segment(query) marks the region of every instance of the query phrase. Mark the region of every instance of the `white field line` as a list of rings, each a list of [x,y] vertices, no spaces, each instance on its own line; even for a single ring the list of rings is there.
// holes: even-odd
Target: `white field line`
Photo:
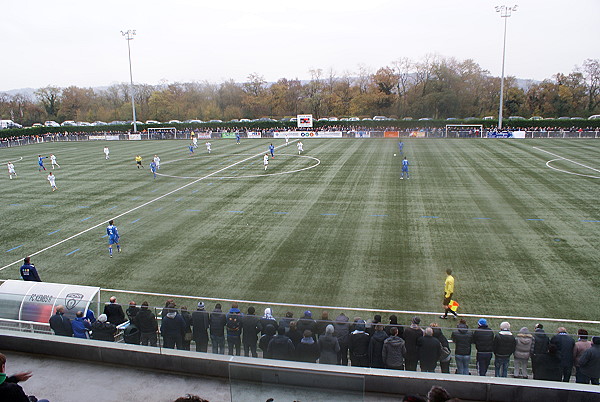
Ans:
[[[23,160],[23,156],[22,156],[17,160],[8,160],[0,162],[0,164],[7,164],[8,162],[12,162],[14,163],[19,162]]]
[[[300,307],[304,308],[330,310],[358,311],[367,312],[377,312],[390,314],[431,315],[435,315],[439,316],[440,312],[429,312],[401,310],[383,310],[370,308],[342,307],[303,304],[281,303],[219,298],[193,296],[135,291],[130,291],[115,289],[107,289],[101,288],[102,292],[122,293],[171,298],[177,298],[199,300],[208,300],[218,302],[235,302],[247,304],[254,304],[270,306]],[[580,320],[553,318],[546,318],[522,316],[508,316],[477,314],[460,314],[460,317],[485,318],[501,319],[554,322],[562,322],[586,324],[600,324],[600,321],[586,320]]]
[[[263,155],[264,151],[251,156],[215,171],[182,186],[144,203],[140,205],[99,223],[91,227],[69,237],[33,253],[29,254],[29,256],[34,256],[57,246],[81,235],[97,228],[105,224],[110,220],[113,220],[128,214],[179,191],[207,178],[211,177],[227,169],[249,160]],[[0,268],[1,271],[14,265],[21,263],[22,259],[16,261]],[[286,145],[281,145],[275,148],[283,147]]]
[[[600,179],[600,176],[588,175],[569,171],[560,169],[552,166],[551,163],[558,160],[562,160],[562,158],[556,158],[558,159],[553,159],[546,162],[546,166],[554,170],[568,174],[580,176],[585,177]]]
[[[543,152],[547,153],[556,157],[570,162],[575,164],[600,173],[600,169],[597,169],[578,162],[572,160],[561,156],[557,154],[547,151],[538,147],[533,147],[533,148]],[[597,178],[596,176],[591,176],[583,175],[572,172],[568,172],[558,169],[551,167],[548,163],[553,161],[549,161],[545,164],[549,167],[556,170],[567,173],[584,176],[590,177]]]

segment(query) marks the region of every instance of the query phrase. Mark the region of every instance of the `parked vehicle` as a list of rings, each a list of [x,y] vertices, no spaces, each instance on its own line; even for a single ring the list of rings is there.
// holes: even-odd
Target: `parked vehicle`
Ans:
[[[107,125],[107,123],[102,121],[96,121],[92,123],[92,126],[103,126]]]
[[[381,121],[389,119],[385,116],[374,116],[372,120],[377,121]]]
[[[600,119],[600,115],[593,115],[589,117],[588,120],[593,120]]]
[[[171,124],[181,124],[182,122],[178,120],[169,120],[168,123]]]
[[[62,126],[76,126],[78,125],[75,121],[69,120],[62,122],[61,125]]]
[[[144,123],[147,124],[162,124],[158,121],[154,120],[148,120]]]
[[[20,128],[23,126],[11,120],[0,120],[0,129]]]
[[[49,127],[60,127],[60,124],[55,121],[45,121],[44,126]]]

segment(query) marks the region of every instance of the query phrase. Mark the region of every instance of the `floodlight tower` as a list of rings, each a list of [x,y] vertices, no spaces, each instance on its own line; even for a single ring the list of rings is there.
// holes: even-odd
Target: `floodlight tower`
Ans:
[[[133,125],[133,133],[137,132],[137,123],[135,107],[134,96],[134,89],[132,75],[131,53],[130,48],[130,42],[136,34],[136,30],[129,30],[125,31],[121,31],[122,36],[124,36],[127,41],[128,47],[129,62],[130,78],[130,83],[131,101],[132,105]]]
[[[507,22],[508,18],[512,15],[512,12],[517,12],[517,4],[511,7],[504,5],[500,6],[495,7],[496,12],[499,12],[501,17],[504,18],[504,34],[503,45],[502,66],[501,81],[500,96],[499,113],[498,126],[498,130],[502,130],[503,108],[504,82],[505,55],[506,43]]]

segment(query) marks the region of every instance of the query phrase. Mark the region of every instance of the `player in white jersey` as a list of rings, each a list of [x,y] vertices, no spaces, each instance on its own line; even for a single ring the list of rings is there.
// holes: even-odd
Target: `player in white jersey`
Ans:
[[[105,159],[108,160],[109,158],[109,154],[110,152],[108,147],[106,145],[104,148]]]
[[[52,190],[53,191],[57,190],[57,188],[55,182],[55,176],[51,173],[53,172],[49,172],[49,174],[47,177],[47,179],[50,183]]]
[[[156,170],[159,170],[160,168],[160,159],[158,155],[154,155],[154,156],[153,160],[156,165]]]
[[[198,148],[198,144],[197,146],[198,141],[197,137],[193,137],[192,139],[193,145],[194,148]]]
[[[264,170],[266,171],[268,166],[269,160],[268,153],[266,153],[263,158]]]
[[[210,142],[206,142],[206,144],[207,150],[210,155],[211,152],[211,144]]]
[[[287,146],[289,143],[289,138],[287,134],[285,136],[285,145]]]
[[[7,165],[9,177],[11,180],[13,174],[16,178],[17,176],[17,175],[15,171],[14,165],[12,162],[8,162]]]
[[[303,145],[301,141],[298,141],[297,146],[298,150],[298,154],[302,154],[300,153],[303,152]]]
[[[56,160],[56,156],[54,154],[50,154],[50,157],[53,170],[55,168],[55,164],[59,169],[60,167]]]

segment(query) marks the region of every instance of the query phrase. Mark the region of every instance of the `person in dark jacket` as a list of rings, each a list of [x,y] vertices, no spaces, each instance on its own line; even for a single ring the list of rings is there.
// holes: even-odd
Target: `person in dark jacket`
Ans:
[[[109,303],[106,304],[103,312],[107,317],[107,321],[117,326],[121,324],[126,321],[124,312],[121,305],[115,302],[118,300],[113,296],[109,298]]]
[[[158,323],[154,314],[148,307],[148,302],[144,301],[141,306],[140,311],[136,315],[134,321],[140,332],[140,344],[145,346],[149,345],[154,347],[157,346],[157,341]]]
[[[225,354],[225,335],[226,315],[222,312],[220,303],[217,303],[214,310],[211,313],[209,317],[210,327],[210,334],[212,346],[212,353],[217,354]]]
[[[445,357],[443,352],[443,355],[440,360],[440,364],[441,372],[446,374],[450,373],[450,369],[451,357],[450,348],[448,340],[436,322],[430,324],[430,326],[433,330],[433,337],[439,340],[444,352],[444,351],[448,353]]]
[[[316,340],[315,331],[316,322],[313,318],[312,320],[312,315],[311,311],[306,310],[308,311],[305,311],[303,317],[298,320],[297,323],[297,328],[301,335],[302,334],[307,330],[311,331],[311,332]]]
[[[319,344],[314,340],[313,335],[310,330],[306,330],[303,334],[303,338],[302,339],[295,350],[296,361],[311,363],[316,363],[320,356]]]
[[[494,332],[488,327],[486,319],[482,318],[478,321],[478,328],[474,331],[472,341],[475,345],[477,350],[476,357],[476,361],[478,373],[481,376],[486,376],[492,357],[493,352]]]
[[[427,327],[424,332],[424,335],[418,339],[417,344],[420,367],[422,372],[435,372],[435,370],[442,354],[442,347],[440,342],[437,338],[433,337],[433,330],[431,327]]]
[[[293,344],[291,340],[285,334],[285,328],[277,328],[277,335],[273,336],[268,345],[267,350],[268,358],[282,360],[294,360],[295,353],[295,349]],[[268,326],[272,326],[270,323]]]
[[[547,353],[539,355],[536,372],[534,374],[534,379],[538,380],[557,381],[557,382],[562,380],[562,373],[560,365],[560,357],[558,353],[558,350],[555,344],[549,344]]]
[[[92,325],[91,333],[90,337],[94,340],[99,340],[111,342],[115,342],[116,327],[113,323],[108,322],[106,314],[101,314],[98,318]]]
[[[281,319],[278,324],[278,326],[281,326],[285,328],[285,329],[286,336],[289,330],[290,322],[294,320],[293,317],[293,313],[288,311],[287,313],[286,311],[285,317],[281,318]]]
[[[553,336],[549,343],[556,344],[560,358],[560,365],[562,372],[562,382],[569,382],[571,376],[573,364],[573,351],[575,344],[574,339],[569,335],[564,327],[559,327],[557,331],[557,335]]]
[[[251,306],[247,309],[247,314],[243,317],[242,322],[242,339],[244,354],[248,358],[251,352],[253,357],[258,357],[257,351],[257,347],[258,335],[262,330],[261,319],[255,315],[255,308]]]
[[[20,273],[24,281],[31,281],[42,282],[37,271],[37,270],[34,265],[30,263],[30,257],[25,257],[24,259],[24,263],[20,268]]]
[[[579,360],[579,370],[576,383],[599,385],[600,371],[600,337],[594,336],[592,339],[592,346],[584,351]]]
[[[316,322],[315,329],[315,334],[318,338],[319,337],[325,334],[325,332],[327,325],[331,324],[331,322],[329,318],[328,311],[323,311],[322,314],[321,319]]]
[[[50,328],[54,331],[55,335],[71,337],[73,336],[73,331],[71,321],[70,319],[64,316],[65,309],[63,305],[58,305],[55,310],[55,314],[49,319]]]
[[[258,346],[262,350],[263,354],[263,358],[271,358],[269,353],[268,351],[268,347],[270,342],[275,335],[276,331],[273,325],[269,324],[268,324],[266,328],[262,329],[264,330],[262,331],[266,333],[260,337]]]
[[[403,337],[405,341],[406,352],[405,361],[405,366],[406,370],[412,371],[416,371],[419,358],[419,355],[417,347],[417,340],[423,336],[423,332],[419,325],[421,321],[419,317],[412,317],[411,324],[408,328],[404,328]]]
[[[209,317],[209,313],[205,309],[205,304],[201,301],[197,305],[197,310],[192,313],[192,337],[196,345],[196,352],[207,352],[208,342]]]
[[[349,318],[342,312],[336,318],[334,324],[334,335],[338,340],[340,348],[338,355],[338,360],[337,364],[341,364],[343,366],[347,366],[348,364],[349,336],[350,332]]]
[[[291,340],[295,348],[298,344],[299,344],[302,338],[302,334],[297,328],[297,321],[291,321],[290,323],[290,327],[287,333],[287,335]]]
[[[83,315],[83,311],[78,311],[76,314],[76,318],[71,322],[73,333],[74,338],[89,339],[89,332],[91,329],[91,325],[89,320],[85,319]]]
[[[166,315],[162,320],[160,330],[163,337],[163,347],[165,348],[181,350],[183,349],[183,337],[186,327],[185,319],[177,311],[174,304],[170,304],[167,309],[168,311]]]
[[[404,370],[404,360],[406,353],[405,341],[400,337],[398,335],[398,327],[394,326],[390,330],[390,335],[384,342],[382,353],[382,356],[385,368],[391,369]]]
[[[31,372],[23,372],[15,374],[11,376],[6,376],[6,356],[0,352],[0,401],[15,402],[29,402],[34,400],[38,402],[49,402],[45,399],[39,400],[32,396],[30,397],[26,395],[22,388],[18,383],[26,381],[31,377]]]
[[[495,377],[507,377],[508,373],[508,367],[511,355],[514,353],[516,345],[516,340],[514,335],[510,331],[510,325],[507,321],[500,324],[500,331],[495,335],[493,343],[493,350],[495,357]]]
[[[365,332],[366,326],[365,320],[357,319],[354,324],[354,331],[349,334],[349,348],[351,363],[352,366],[365,367],[369,367],[369,358],[368,354],[370,341],[368,333]]]
[[[370,367],[377,368],[384,368],[383,349],[384,343],[388,336],[384,329],[383,324],[375,324],[373,335],[370,338],[368,351],[369,357]]]
[[[318,342],[320,356],[319,359],[319,363],[324,364],[338,364],[338,356],[340,349],[338,338],[334,334],[334,327],[332,324],[328,324],[325,330],[325,334],[319,337]]]
[[[370,337],[372,337],[376,330],[375,331],[375,326],[382,323],[381,322],[382,318],[381,315],[378,314],[374,315],[373,319],[367,321],[366,330]]]
[[[471,355],[471,346],[473,334],[469,330],[465,320],[462,318],[457,326],[457,330],[453,331],[451,338],[455,346],[455,357],[457,369],[457,374],[469,375],[469,366]]]
[[[260,318],[260,322],[262,330],[262,334],[264,335],[265,334],[265,330],[267,325],[272,325],[277,333],[278,325],[278,324],[276,320],[272,314],[272,309],[270,308],[265,308],[264,313],[264,315]]]
[[[140,310],[139,306],[138,308],[135,301],[130,301],[128,307],[125,312],[127,317],[130,322],[134,322],[134,319],[137,314]]]
[[[227,340],[229,355],[234,355],[234,352],[237,356],[241,356],[241,344],[242,322],[243,317],[238,307],[238,302],[233,302],[229,312],[226,317],[226,322]]]
[[[385,328],[385,330],[388,335],[388,336],[392,336],[391,331],[392,328],[395,327],[398,329],[397,336],[402,337],[404,329],[403,326],[399,325],[397,320],[397,316],[395,315],[390,315],[389,319],[389,323]]]
[[[180,313],[185,322],[185,327],[183,335],[182,346],[182,350],[190,350],[192,337],[192,326],[191,328],[192,320],[192,314],[188,311],[186,306],[181,306]]]
[[[543,324],[539,323],[535,325],[534,338],[534,347],[531,358],[532,362],[532,370],[535,376],[535,372],[537,364],[537,358],[548,353],[548,347],[550,340],[543,328]]]

